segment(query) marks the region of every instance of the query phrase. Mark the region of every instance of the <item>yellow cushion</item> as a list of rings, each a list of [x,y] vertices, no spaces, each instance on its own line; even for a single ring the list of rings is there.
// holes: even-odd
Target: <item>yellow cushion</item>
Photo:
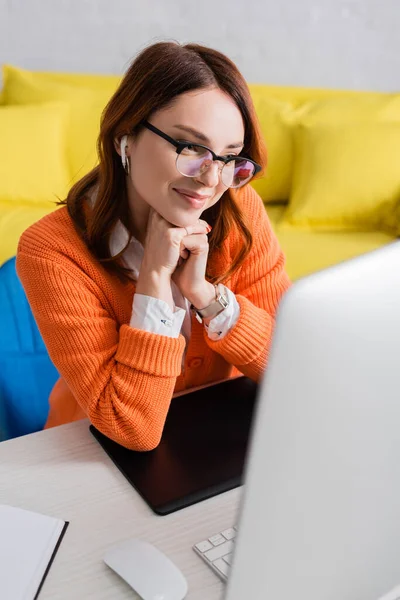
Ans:
[[[20,237],[24,230],[44,216],[57,208],[55,202],[49,202],[45,205],[29,204],[21,205],[5,203],[0,200],[0,266],[11,257],[16,255],[18,242]]]
[[[292,140],[290,128],[285,119],[286,115],[292,111],[292,105],[265,95],[262,90],[253,90],[252,96],[267,148],[267,166],[264,174],[261,179],[257,179],[251,183],[264,202],[289,199],[292,167]]]
[[[249,84],[249,88],[252,95],[262,95],[275,98],[289,103],[296,107],[312,101],[318,101],[326,99],[351,98],[356,99],[379,95],[375,92],[368,91],[348,90],[321,88],[314,88],[257,84]]]
[[[359,231],[329,232],[311,231],[300,228],[290,228],[282,227],[282,217],[285,211],[285,205],[276,206],[269,204],[266,209],[281,246],[286,257],[286,268],[290,278],[294,281],[299,278],[362,254],[374,250],[391,242],[395,239],[392,235],[380,231],[366,232]]]
[[[69,105],[70,113],[70,122],[68,130],[67,149],[72,178],[71,183],[79,179],[97,164],[97,155],[96,144],[99,131],[100,118],[101,114],[112,94],[111,89],[92,89],[48,81],[44,82],[38,81],[36,76],[27,71],[6,65],[3,69],[4,87],[4,102],[8,105],[14,104],[43,103],[51,101],[61,101]]]
[[[46,205],[51,201],[57,201],[57,197],[64,198],[68,189],[70,177],[66,155],[66,129],[68,122],[68,110],[64,105],[49,104],[39,106],[35,105],[25,106],[0,106],[0,201],[7,202],[11,205],[18,203],[32,203]]]
[[[396,93],[379,93],[375,92],[345,94],[317,99],[313,99],[300,105],[297,110],[290,113],[287,118],[292,124],[329,123],[358,122],[364,120],[370,121],[383,120],[400,120],[400,95]]]
[[[33,81],[40,83],[61,83],[75,86],[101,90],[106,90],[111,94],[113,94],[117,88],[122,78],[120,75],[103,75],[80,73],[47,72],[34,71],[30,71]]]
[[[323,230],[370,230],[381,229],[395,234],[399,228],[400,181],[399,172],[400,140],[400,123],[371,121],[303,125],[296,128],[294,136],[295,146],[295,160],[291,198],[285,217],[285,222],[292,225],[316,228]]]
[[[355,116],[359,119],[381,112],[383,117],[388,119],[399,112],[399,100],[397,95],[386,93],[350,91],[308,88],[302,88],[256,84],[250,84],[249,87],[267,146],[268,156],[268,162],[265,175],[261,178],[252,182],[253,186],[265,202],[272,202],[282,200],[288,200],[292,181],[293,159],[293,151],[292,128],[296,123],[318,119],[324,122],[334,120],[346,118],[352,120]]]

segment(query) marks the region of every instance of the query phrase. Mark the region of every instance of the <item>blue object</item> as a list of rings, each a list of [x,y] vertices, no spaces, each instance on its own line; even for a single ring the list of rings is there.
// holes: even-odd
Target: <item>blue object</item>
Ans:
[[[41,430],[46,422],[49,408],[48,400],[51,390],[59,375],[50,359],[32,313],[24,291],[16,272],[14,256],[0,267],[0,441]]]

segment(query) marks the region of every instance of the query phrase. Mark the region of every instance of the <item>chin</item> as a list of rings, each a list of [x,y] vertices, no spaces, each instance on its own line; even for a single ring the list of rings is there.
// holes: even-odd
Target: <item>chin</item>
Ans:
[[[201,216],[203,210],[201,211],[188,211],[184,213],[167,215],[168,214],[162,215],[165,219],[173,225],[180,227],[186,227],[195,224]]]

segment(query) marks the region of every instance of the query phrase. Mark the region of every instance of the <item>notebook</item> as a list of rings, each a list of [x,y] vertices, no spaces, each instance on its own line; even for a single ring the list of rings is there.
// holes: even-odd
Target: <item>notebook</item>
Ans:
[[[241,485],[258,384],[245,377],[238,377],[174,397],[171,403],[160,444],[156,449],[148,452],[139,452],[128,450],[105,436],[91,425],[90,430],[107,453],[130,483],[157,514],[165,515]]]
[[[38,596],[46,576],[66,530],[68,522],[26,510],[5,505],[0,505],[0,598],[14,600],[35,600]]]

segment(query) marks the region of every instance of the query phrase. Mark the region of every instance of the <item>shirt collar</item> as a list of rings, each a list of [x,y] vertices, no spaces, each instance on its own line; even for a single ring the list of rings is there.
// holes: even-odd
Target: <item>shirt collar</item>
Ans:
[[[130,238],[129,233],[127,229],[120,220],[116,224],[111,234],[109,242],[110,253],[113,258],[120,253],[124,249],[128,242]],[[133,241],[136,238],[132,238]]]
[[[128,230],[119,219],[110,235],[109,244],[110,253],[111,257],[115,257],[125,248],[122,258],[125,266],[131,270],[135,279],[137,279],[142,261],[144,250],[143,246],[137,239],[130,235]],[[95,202],[97,190],[94,190],[90,197],[90,202],[93,207]],[[131,241],[127,247],[129,239]]]
[[[111,234],[109,243],[110,253],[112,257],[116,256],[118,254],[125,248],[125,249],[122,255],[122,260],[124,264],[131,272],[134,279],[137,281],[139,274],[144,252],[144,249],[142,245],[137,239],[130,235],[126,227],[122,223],[121,221],[118,221],[115,226]],[[128,244],[129,239],[130,239],[130,243]]]

